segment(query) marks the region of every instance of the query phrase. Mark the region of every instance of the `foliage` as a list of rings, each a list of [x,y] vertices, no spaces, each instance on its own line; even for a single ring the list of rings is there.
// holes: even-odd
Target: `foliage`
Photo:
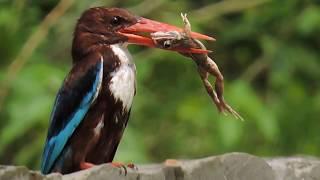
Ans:
[[[264,156],[292,155],[297,154],[320,155],[319,119],[320,115],[320,86],[319,82],[320,72],[319,34],[320,30],[320,9],[319,2],[310,0],[268,1],[250,8],[239,9],[237,1],[221,1],[199,0],[172,1],[164,0],[157,2],[136,0],[116,1],[77,1],[72,7],[50,30],[48,35],[36,50],[13,82],[6,82],[7,67],[17,55],[26,40],[35,30],[47,13],[56,5],[57,1],[34,1],[18,0],[14,1],[0,1],[0,78],[1,84],[12,84],[0,111],[0,163],[26,165],[31,168],[38,169],[50,113],[56,93],[65,75],[70,68],[70,48],[73,28],[77,18],[84,9],[94,5],[104,5],[130,8],[138,14],[161,21],[182,25],[179,15],[180,11],[188,13],[194,30],[215,36],[218,42],[205,44],[214,51],[213,55],[225,77],[225,98],[245,118],[244,122],[237,121],[230,116],[220,115],[207,95],[197,75],[195,64],[186,58],[174,53],[160,50],[137,47],[129,47],[136,61],[138,73],[138,89],[128,127],[117,153],[116,159],[124,161],[133,161],[137,163],[156,161],[162,161],[167,158],[187,158],[200,157],[233,151],[241,151]],[[219,12],[211,11],[201,12],[201,7],[219,7]],[[194,17],[205,12],[205,17]],[[147,7],[140,8],[141,3]]]

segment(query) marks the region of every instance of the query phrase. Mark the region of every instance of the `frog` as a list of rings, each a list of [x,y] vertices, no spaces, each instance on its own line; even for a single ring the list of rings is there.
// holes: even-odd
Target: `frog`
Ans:
[[[224,78],[218,66],[213,59],[209,58],[208,53],[197,53],[179,52],[183,55],[192,59],[196,63],[199,76],[206,91],[210,97],[220,113],[233,115],[237,119],[243,120],[242,116],[229,105],[224,98],[223,94],[224,92]],[[151,37],[158,48],[167,49],[190,48],[200,49],[205,50],[202,52],[206,52],[206,48],[201,41],[198,40],[191,37],[191,25],[188,19],[186,14],[181,13],[181,17],[184,25],[183,31],[179,32],[180,31],[157,32],[151,33]],[[210,83],[209,78],[210,75],[214,76],[216,80],[215,81],[214,86]]]

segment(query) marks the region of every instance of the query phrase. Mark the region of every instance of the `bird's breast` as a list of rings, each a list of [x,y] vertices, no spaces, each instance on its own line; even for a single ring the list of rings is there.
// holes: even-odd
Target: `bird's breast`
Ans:
[[[113,52],[118,59],[119,61],[119,66],[110,74],[111,78],[109,85],[110,92],[111,92],[113,96],[117,101],[121,101],[124,109],[129,110],[132,104],[133,98],[135,93],[136,75],[136,69],[131,56],[128,51],[127,48],[119,44],[115,44],[117,45],[111,45],[112,52]]]

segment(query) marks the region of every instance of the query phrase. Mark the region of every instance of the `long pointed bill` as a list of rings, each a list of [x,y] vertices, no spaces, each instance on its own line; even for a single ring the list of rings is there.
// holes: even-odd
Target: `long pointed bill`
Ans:
[[[128,37],[128,41],[129,43],[141,45],[151,47],[156,47],[156,45],[152,39],[148,37],[145,37],[139,34],[145,33],[164,32],[175,31],[179,32],[183,32],[183,29],[175,26],[160,22],[159,22],[144,18],[139,18],[138,22],[135,24],[124,29],[120,31],[120,33]],[[180,49],[167,49],[169,50],[182,52],[199,53],[207,53],[211,51],[199,49],[193,48],[182,48]],[[209,40],[214,41],[215,39],[209,36],[205,35],[195,32],[191,32],[191,37],[195,39]]]

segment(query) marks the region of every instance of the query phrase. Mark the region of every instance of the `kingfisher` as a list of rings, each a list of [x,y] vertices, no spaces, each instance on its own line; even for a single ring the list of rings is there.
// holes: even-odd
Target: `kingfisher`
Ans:
[[[127,49],[127,44],[135,44],[150,47],[156,47],[155,43],[150,37],[150,33],[162,31],[182,31],[182,29],[175,26],[141,17],[135,15],[124,9],[119,8],[95,7],[87,10],[83,13],[77,22],[74,33],[72,45],[72,67],[57,94],[50,119],[48,132],[42,156],[41,171],[44,174],[55,172],[66,174],[89,168],[95,165],[105,163],[112,163],[117,148],[128,122],[132,104],[136,91],[136,68],[131,56]],[[193,38],[200,39],[212,40],[211,37],[199,33],[194,32],[190,33]],[[199,50],[190,48],[169,49],[178,52],[184,52],[199,53]]]

